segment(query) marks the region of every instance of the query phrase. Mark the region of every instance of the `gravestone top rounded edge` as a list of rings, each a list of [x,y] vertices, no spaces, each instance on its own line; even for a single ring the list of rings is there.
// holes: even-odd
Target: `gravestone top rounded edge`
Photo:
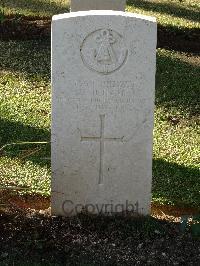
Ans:
[[[67,13],[55,15],[52,17],[52,21],[55,21],[63,19],[71,18],[75,17],[94,16],[120,16],[124,17],[135,18],[152,22],[156,23],[156,18],[151,16],[148,16],[140,14],[135,13],[118,11],[106,10],[91,10],[89,11],[82,11]]]

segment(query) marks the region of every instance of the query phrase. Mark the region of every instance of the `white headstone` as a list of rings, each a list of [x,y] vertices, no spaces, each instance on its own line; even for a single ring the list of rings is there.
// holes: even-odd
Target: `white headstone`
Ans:
[[[126,0],[71,0],[71,11],[73,12],[78,11],[97,10],[112,10],[123,11],[125,10]]]
[[[156,58],[156,23],[154,18],[135,14],[112,11],[90,11],[86,12],[76,12],[54,16],[52,24],[52,156],[52,215],[74,215],[83,210],[95,213],[104,212],[120,212],[124,210],[133,210],[143,214],[149,214],[151,198],[152,166],[152,143]]]

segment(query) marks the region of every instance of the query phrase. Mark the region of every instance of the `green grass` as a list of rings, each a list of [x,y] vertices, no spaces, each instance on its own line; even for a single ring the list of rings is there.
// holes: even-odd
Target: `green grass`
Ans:
[[[200,72],[199,57],[182,53],[169,51],[164,49],[158,49],[157,56],[157,72],[155,126],[154,135],[153,202],[194,206],[200,206],[200,177],[198,167],[200,150],[199,117],[199,80]],[[1,71],[0,80],[0,137],[0,147],[8,143],[29,141],[50,142],[50,46],[49,42],[25,41],[11,41],[9,42],[0,42],[1,56],[0,67]],[[0,169],[1,183],[26,186],[30,187],[29,193],[38,193],[46,196],[50,194],[50,144],[31,144],[7,146],[0,156]]]
[[[157,73],[155,125],[154,136],[154,172],[153,195],[154,202],[161,202],[165,203],[200,206],[200,174],[199,169],[200,155],[200,137],[199,116],[200,112],[199,103],[199,93],[200,57],[192,55],[188,55],[162,49],[158,49],[157,58]]]
[[[164,26],[168,26],[178,28],[185,28],[189,29],[194,28],[200,28],[200,0],[182,0],[184,1],[176,0],[128,0],[127,3],[127,11],[132,12],[139,13],[156,17],[158,23]]]
[[[4,11],[5,15],[11,16],[9,15],[32,17],[50,17],[55,14],[64,13],[68,12],[69,10],[69,0],[1,0],[0,5],[0,9],[1,7]]]
[[[130,12],[140,13],[146,15],[155,16],[160,24],[164,26],[168,26],[176,28],[189,28],[187,29],[196,28],[200,28],[200,0],[182,0],[184,1],[176,0],[128,0],[126,10]],[[55,14],[69,12],[69,0],[1,0],[0,7],[4,11],[5,15],[25,16],[30,17],[50,17]]]
[[[27,142],[37,141],[50,142],[50,48],[48,44],[29,41],[31,42],[5,42],[0,44],[2,51],[1,57],[0,100],[1,98],[0,111],[0,146],[8,143],[29,141]],[[0,159],[0,173],[3,184],[11,184],[31,186],[30,192],[41,193],[45,195],[49,194],[50,180],[50,144],[27,144],[23,145],[8,146]]]

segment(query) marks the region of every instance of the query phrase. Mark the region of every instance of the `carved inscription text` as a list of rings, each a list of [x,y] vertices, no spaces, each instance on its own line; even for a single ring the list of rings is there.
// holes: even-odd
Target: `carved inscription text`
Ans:
[[[98,111],[102,113],[115,112],[120,112],[133,111],[135,99],[135,95],[134,83],[131,81],[115,81],[109,80],[111,81],[68,81],[68,86],[70,86],[71,94],[70,92],[70,97],[66,95],[63,87],[63,96],[61,97],[62,101],[66,102],[66,104],[70,104],[74,111],[81,112],[85,110]]]

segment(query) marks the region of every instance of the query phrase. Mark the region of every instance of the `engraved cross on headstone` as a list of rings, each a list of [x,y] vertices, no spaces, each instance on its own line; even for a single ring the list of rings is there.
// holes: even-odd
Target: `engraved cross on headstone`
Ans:
[[[81,135],[81,141],[93,141],[100,142],[100,157],[99,174],[99,182],[98,182],[100,185],[103,184],[103,173],[104,157],[104,153],[105,141],[114,141],[123,142],[123,138],[125,137],[117,138],[109,138],[105,137],[104,133],[105,129],[105,115],[100,115],[100,136],[96,137],[88,137],[90,136],[82,137]]]

